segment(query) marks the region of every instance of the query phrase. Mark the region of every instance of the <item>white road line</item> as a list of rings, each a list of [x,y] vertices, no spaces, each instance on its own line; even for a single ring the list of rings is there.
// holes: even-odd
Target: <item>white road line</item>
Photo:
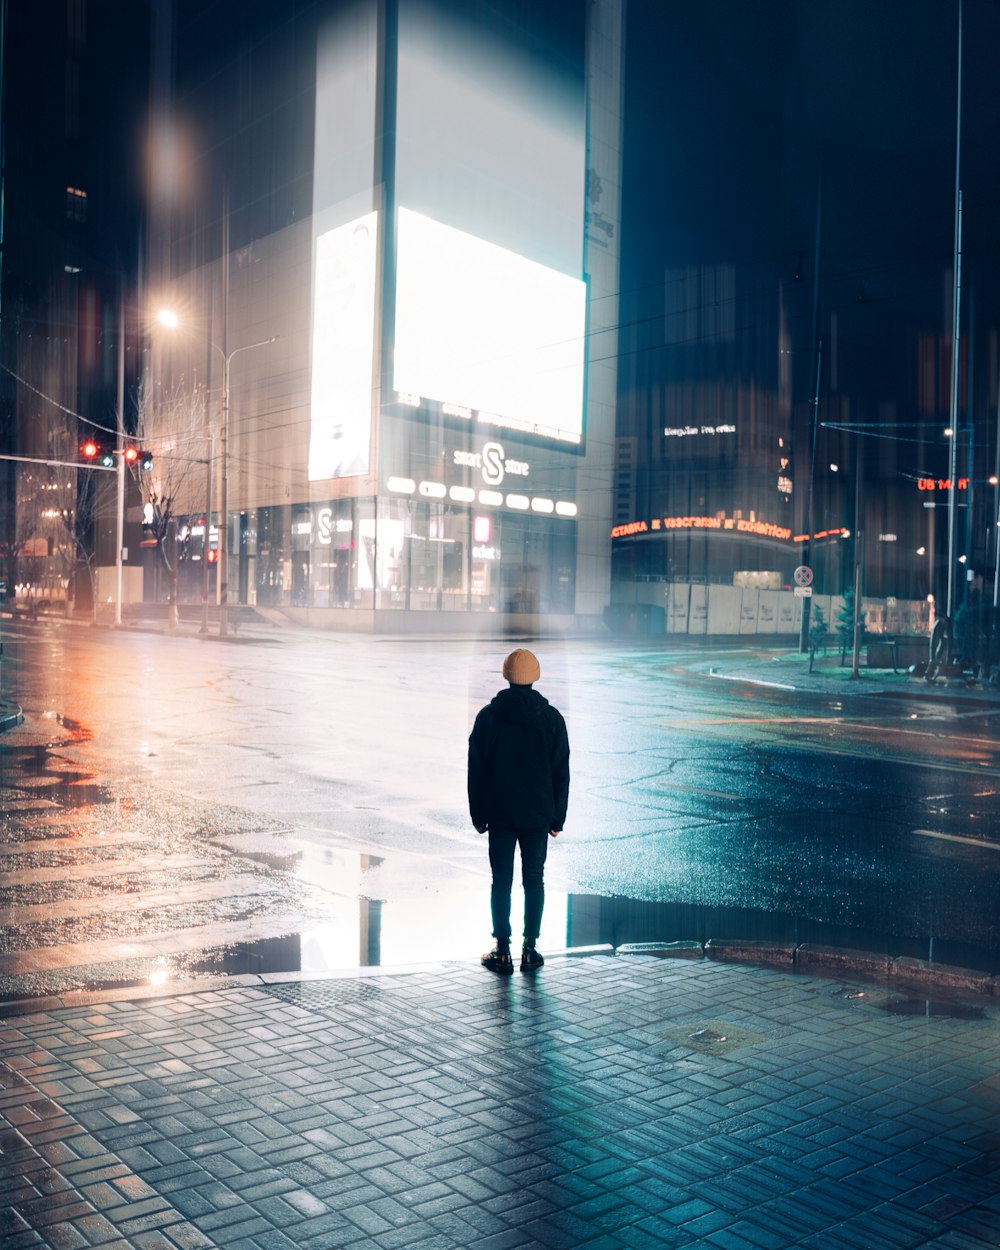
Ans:
[[[1000,843],[987,842],[983,840],[966,836],[949,834],[923,829],[916,829],[912,831],[915,835],[928,837],[941,840],[971,845],[984,850],[1000,851]]]
[[[710,668],[709,675],[715,679],[737,681],[750,685],[790,691],[795,691],[796,687],[792,685],[736,675],[722,674]]]

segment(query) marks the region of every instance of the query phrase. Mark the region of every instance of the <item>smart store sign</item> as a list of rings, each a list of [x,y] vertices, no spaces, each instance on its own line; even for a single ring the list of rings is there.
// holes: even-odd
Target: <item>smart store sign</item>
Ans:
[[[530,475],[530,466],[528,462],[507,458],[502,445],[497,442],[486,442],[481,451],[453,450],[453,464],[458,467],[481,471],[484,483],[488,486],[500,486],[507,476],[526,478]]]

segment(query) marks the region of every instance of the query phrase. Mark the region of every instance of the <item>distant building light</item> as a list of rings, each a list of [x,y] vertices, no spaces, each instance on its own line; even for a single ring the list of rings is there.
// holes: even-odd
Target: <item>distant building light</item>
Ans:
[[[503,497],[502,493],[494,490],[480,490],[478,496],[479,502],[484,505],[489,506],[500,506],[503,502]]]
[[[531,509],[536,512],[546,514],[550,514],[554,512],[554,503],[551,499],[536,497],[531,499]]]
[[[416,394],[408,392],[397,392],[397,399],[399,403],[410,407],[419,408],[421,404],[421,397]]]
[[[577,516],[577,505],[573,502],[565,502],[561,501],[556,503],[555,508],[556,514],[563,517],[572,518]]]
[[[453,501],[463,503],[471,503],[475,501],[476,493],[473,488],[462,486],[452,486],[449,491],[449,496]]]
[[[440,499],[445,497],[447,492],[445,486],[440,483],[426,481],[422,481],[419,485],[419,494],[426,498]]]
[[[897,541],[897,535],[894,533],[880,533],[878,537],[878,541],[888,543]]]
[[[530,500],[525,496],[517,494],[509,494],[506,499],[507,506],[516,510],[528,510],[530,506]]]

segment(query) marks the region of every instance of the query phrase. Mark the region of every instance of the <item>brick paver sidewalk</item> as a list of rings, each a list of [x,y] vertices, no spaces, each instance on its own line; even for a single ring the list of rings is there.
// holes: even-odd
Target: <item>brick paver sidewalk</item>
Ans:
[[[962,1012],[897,1014],[885,993],[770,970],[698,961],[595,957],[551,961],[536,977],[495,978],[467,964],[411,973],[228,988],[142,1001],[106,1001],[16,1016],[0,1022],[0,1242],[5,1250],[37,1245],[163,1248],[491,1250],[703,1246],[728,1250],[802,1246],[822,1250],[901,1247],[978,1250],[1000,1245],[1000,1036],[994,999]]]

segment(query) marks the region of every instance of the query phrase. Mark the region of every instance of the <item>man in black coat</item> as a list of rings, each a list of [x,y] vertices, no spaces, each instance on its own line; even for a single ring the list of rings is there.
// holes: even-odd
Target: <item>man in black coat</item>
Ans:
[[[549,839],[563,830],[567,809],[569,785],[569,747],[565,720],[532,685],[540,678],[540,664],[532,652],[520,648],[507,656],[502,672],[509,685],[478,713],[469,741],[468,770],[468,795],[472,823],[480,833],[488,831],[490,864],[492,872],[491,907],[495,948],[482,957],[483,966],[502,975],[512,974],[510,910],[515,848],[520,846],[524,900],[524,926],[521,971],[535,971],[545,962],[536,948],[544,904],[543,874]]]

